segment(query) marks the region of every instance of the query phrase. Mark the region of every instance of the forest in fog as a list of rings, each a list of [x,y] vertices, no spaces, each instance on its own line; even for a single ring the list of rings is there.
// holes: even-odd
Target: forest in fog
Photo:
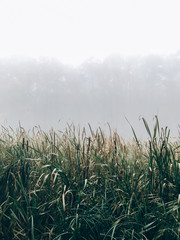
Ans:
[[[180,90],[180,52],[166,56],[153,55],[130,57],[124,57],[117,55],[111,55],[102,61],[94,59],[90,59],[77,67],[63,64],[56,59],[41,58],[39,59],[14,57],[0,60],[0,80],[1,84],[0,93],[0,123],[3,125],[9,125],[16,128],[20,122],[22,126],[28,129],[32,128],[34,125],[38,125],[47,130],[52,127],[59,129],[72,122],[76,125],[85,126],[89,123],[94,127],[103,126],[107,122],[122,135],[125,137],[132,135],[131,130],[125,118],[127,118],[136,130],[139,135],[144,134],[139,132],[142,125],[139,121],[141,115],[151,122],[155,114],[159,116],[161,122],[171,128],[176,134],[180,120],[180,113],[178,108],[179,102],[178,102]]]

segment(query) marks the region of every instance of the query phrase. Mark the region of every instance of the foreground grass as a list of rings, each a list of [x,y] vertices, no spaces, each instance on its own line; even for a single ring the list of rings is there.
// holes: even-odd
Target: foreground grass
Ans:
[[[117,133],[110,130],[110,136],[107,138],[100,128],[95,132],[91,131],[91,136],[86,136],[85,129],[77,132],[73,126],[68,128],[64,133],[51,131],[47,134],[37,127],[30,136],[21,128],[15,132],[11,129],[2,129],[0,140],[0,239],[8,240],[17,239],[25,239],[37,240],[46,239],[50,240],[85,239],[109,240],[122,239],[172,239],[180,239],[180,158],[178,142],[170,143],[168,128],[160,130],[157,117],[153,133],[150,132],[147,122],[143,119],[149,138],[146,142],[140,144],[134,132],[134,141],[128,143],[123,142]]]

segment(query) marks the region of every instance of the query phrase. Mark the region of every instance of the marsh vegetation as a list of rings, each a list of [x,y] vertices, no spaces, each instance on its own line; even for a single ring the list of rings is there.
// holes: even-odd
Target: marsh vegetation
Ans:
[[[39,128],[34,128],[31,134],[20,127],[15,131],[9,128],[2,128],[0,140],[0,239],[9,240],[16,239],[47,240],[86,239],[106,240],[125,239],[165,239],[178,240],[180,236],[180,217],[179,213],[180,201],[180,164],[179,141],[170,142],[168,127],[161,130],[157,117],[153,131],[150,130],[145,119],[143,121],[149,137],[146,141],[140,142],[133,129],[132,133],[134,140],[127,142],[109,128],[109,135],[103,133],[103,129],[99,128],[95,131],[89,126],[90,132],[89,136],[84,129],[77,129],[73,126],[68,126],[65,132],[56,131],[44,132]]]

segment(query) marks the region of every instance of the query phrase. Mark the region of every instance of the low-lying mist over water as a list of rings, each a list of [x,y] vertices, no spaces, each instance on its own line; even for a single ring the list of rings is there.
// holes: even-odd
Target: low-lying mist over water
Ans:
[[[89,122],[94,129],[100,126],[106,131],[108,131],[107,121],[113,129],[116,129],[121,136],[127,138],[133,135],[130,127],[126,119],[127,118],[135,130],[139,137],[147,137],[146,132],[143,126],[143,122],[139,120],[142,116],[152,125],[154,116],[157,115],[162,126],[168,126],[171,130],[171,136],[177,136],[178,132],[178,125],[180,122],[179,99],[180,87],[180,52],[175,53],[167,56],[154,55],[131,57],[124,57],[117,55],[112,55],[101,61],[93,59],[89,59],[78,67],[73,67],[69,65],[65,65],[55,59],[41,58],[37,59],[29,58],[8,58],[0,60],[0,80],[1,84],[0,93],[0,123],[5,126],[19,127],[19,121],[21,126],[27,129],[31,129],[34,125],[40,125],[42,129],[47,130],[53,128],[62,130],[69,123],[73,122],[76,126],[87,127]]]

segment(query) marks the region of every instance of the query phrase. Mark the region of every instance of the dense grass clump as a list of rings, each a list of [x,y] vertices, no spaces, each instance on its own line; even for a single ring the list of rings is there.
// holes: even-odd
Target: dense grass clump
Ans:
[[[85,129],[76,131],[74,126],[68,127],[64,133],[51,130],[48,134],[36,127],[31,134],[26,133],[24,129],[20,128],[15,132],[11,129],[2,128],[0,139],[0,239],[5,240],[21,239],[42,240],[64,240],[75,239],[100,240],[143,239],[176,240],[180,239],[180,158],[178,142],[169,142],[169,132],[167,128],[160,129],[157,117],[153,133],[149,129],[147,122],[143,120],[150,138],[145,142],[141,143],[137,138],[134,131],[134,142],[124,142],[115,131],[107,137],[100,128],[94,133],[90,126],[91,134],[87,136]]]

